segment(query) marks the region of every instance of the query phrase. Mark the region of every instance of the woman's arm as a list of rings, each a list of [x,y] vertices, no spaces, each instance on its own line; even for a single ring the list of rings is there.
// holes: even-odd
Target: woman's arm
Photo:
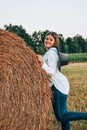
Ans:
[[[46,63],[44,62],[42,66],[42,68],[46,70],[46,72],[52,75],[56,72],[57,68],[58,59],[58,55],[55,53],[57,52],[55,52],[51,50],[52,51],[49,51],[47,58],[48,58],[48,62]]]
[[[55,73],[58,67],[57,65],[58,61],[58,56],[56,52],[52,50],[49,51],[49,52],[44,55],[44,57],[43,57],[40,55],[38,55],[38,60],[42,68],[48,73],[52,75]],[[47,58],[47,62],[45,62],[45,56]]]
[[[43,59],[42,55],[37,55],[38,61],[41,67],[43,64]]]

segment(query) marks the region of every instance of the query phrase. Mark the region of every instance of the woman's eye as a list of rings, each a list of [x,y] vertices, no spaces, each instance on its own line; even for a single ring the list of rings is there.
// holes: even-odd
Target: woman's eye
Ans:
[[[50,41],[53,41],[53,39],[50,39]]]
[[[48,40],[48,38],[45,39]]]

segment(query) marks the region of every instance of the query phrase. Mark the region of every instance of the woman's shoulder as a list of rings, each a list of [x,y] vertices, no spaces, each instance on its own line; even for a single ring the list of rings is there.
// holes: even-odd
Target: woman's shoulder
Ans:
[[[57,53],[57,51],[56,47],[52,47],[50,48],[49,48],[48,52],[51,53]]]

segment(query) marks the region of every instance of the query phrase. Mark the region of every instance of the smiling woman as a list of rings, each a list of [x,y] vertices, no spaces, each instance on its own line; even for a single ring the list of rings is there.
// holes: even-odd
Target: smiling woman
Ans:
[[[66,76],[61,72],[60,73],[59,67],[58,65],[60,60],[58,55],[57,48],[59,46],[59,42],[58,38],[59,38],[57,33],[50,31],[52,32],[48,32],[45,37],[44,43],[45,49],[46,47],[46,52],[43,57],[44,58],[42,58],[38,56],[39,63],[42,60],[43,63],[41,67],[49,74],[51,75],[50,84],[50,85],[52,92],[53,97],[52,100],[52,104],[55,116],[57,120],[61,122],[61,129],[64,130],[69,130],[71,129],[70,122],[70,121],[87,120],[87,112],[81,112],[75,111],[77,112],[72,111],[68,111],[67,104],[68,97],[70,88],[70,85]]]

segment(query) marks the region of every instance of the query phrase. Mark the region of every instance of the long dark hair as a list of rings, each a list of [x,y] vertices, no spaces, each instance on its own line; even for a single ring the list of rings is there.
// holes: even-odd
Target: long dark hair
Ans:
[[[57,33],[52,31],[48,32],[45,36],[45,38],[49,35],[51,35],[55,40],[55,42],[53,46],[58,47],[59,45],[59,38]]]

